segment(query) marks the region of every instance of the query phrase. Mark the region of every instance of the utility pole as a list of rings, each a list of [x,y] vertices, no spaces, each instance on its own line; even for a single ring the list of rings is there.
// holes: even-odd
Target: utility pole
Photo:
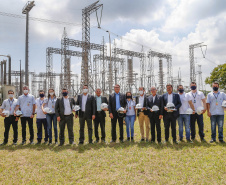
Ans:
[[[201,65],[198,65],[198,69],[197,73],[198,77],[198,89],[200,90],[204,90],[203,85],[202,76]]]
[[[28,1],[22,11],[23,14],[26,14],[26,32],[25,49],[25,84],[28,85],[29,85],[29,13],[31,9],[32,9],[34,5],[35,7],[34,1]]]

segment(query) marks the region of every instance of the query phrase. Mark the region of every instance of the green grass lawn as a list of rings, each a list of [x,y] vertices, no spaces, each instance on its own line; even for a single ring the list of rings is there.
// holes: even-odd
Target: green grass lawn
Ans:
[[[192,144],[184,142],[178,145],[168,144],[162,144],[162,145],[146,143],[140,143],[140,134],[138,121],[135,122],[135,143],[126,142],[122,144],[118,143],[112,144],[87,144],[87,126],[85,131],[86,143],[84,146],[73,146],[67,145],[68,139],[66,133],[66,145],[62,147],[55,146],[54,144],[50,146],[44,144],[37,146],[27,144],[23,146],[20,145],[12,146],[12,126],[10,132],[9,144],[6,146],[0,146],[0,184],[95,184],[226,184],[226,144],[222,144],[218,143],[210,144],[211,134],[210,120],[205,113],[204,127],[207,143],[200,143],[199,137],[197,131],[197,141]],[[111,128],[110,119],[107,117],[106,128],[107,141],[110,142],[111,138],[110,132]],[[74,129],[76,145],[78,144],[79,132],[79,128],[78,119],[76,119]],[[0,118],[0,140],[2,143],[4,136],[4,129],[3,118]],[[21,143],[21,125],[19,120],[19,139],[18,143]],[[164,142],[164,127],[162,122],[162,139]],[[27,141],[29,141],[29,132],[27,127]],[[35,135],[36,139],[36,124],[34,121]],[[124,126],[124,133],[126,139],[126,131]],[[224,134],[226,141],[226,128]],[[117,124],[117,134],[119,133]],[[177,127],[177,137],[178,135],[178,125]]]

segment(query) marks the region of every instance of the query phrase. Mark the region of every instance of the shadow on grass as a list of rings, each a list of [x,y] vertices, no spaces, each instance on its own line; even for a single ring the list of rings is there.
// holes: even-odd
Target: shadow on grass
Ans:
[[[32,145],[28,144],[24,145],[20,145],[20,144],[15,146],[13,145],[0,146],[0,150],[6,150],[10,152],[13,152],[17,150],[34,149],[38,151],[49,150],[56,152],[59,152],[65,150],[73,150],[78,152],[79,153],[83,153],[87,151],[88,150],[98,150],[104,148],[112,148],[116,150],[119,150],[136,146],[140,148],[153,148],[159,150],[170,148],[176,150],[181,150],[185,148],[191,148],[204,147],[206,148],[218,146],[224,146],[225,148],[226,144],[224,143],[220,143],[218,142],[211,144],[207,142],[200,142],[196,140],[195,139],[194,143],[181,142],[178,144],[173,144],[172,142],[157,144],[158,143],[144,142],[130,142],[126,141],[123,143],[115,142],[117,143],[105,143],[89,144],[87,143],[83,145],[68,145],[60,146],[52,144],[53,145],[47,145],[43,144],[39,145]]]

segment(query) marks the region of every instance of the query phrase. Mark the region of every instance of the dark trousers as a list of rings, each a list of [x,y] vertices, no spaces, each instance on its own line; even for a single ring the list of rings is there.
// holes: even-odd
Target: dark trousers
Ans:
[[[12,124],[14,135],[14,137],[13,142],[16,143],[18,139],[18,121],[15,121],[16,117],[12,115],[13,116],[6,117],[4,120],[5,131],[4,134],[4,143],[8,143],[8,139],[10,127]]]
[[[190,121],[191,135],[191,139],[195,139],[196,134],[195,123],[197,119],[197,123],[199,128],[199,134],[201,141],[205,136],[203,132],[204,128],[203,118],[203,114],[199,115],[196,113],[194,114],[192,114],[191,117]]]
[[[80,143],[84,143],[85,137],[84,131],[85,123],[86,122],[87,122],[88,132],[89,139],[89,143],[93,142],[92,141],[92,131],[93,133],[92,124],[92,120],[91,118],[87,118],[84,114],[83,112],[82,116],[79,117],[80,129],[80,136],[79,141]]]
[[[151,127],[151,141],[154,141],[155,143],[155,127],[157,131],[157,141],[160,142],[161,142],[161,119],[160,121],[159,116],[160,115],[156,114],[150,117],[151,116],[149,116]]]
[[[44,140],[47,141],[48,141],[48,133],[47,126],[47,122],[46,118],[42,119],[38,119],[36,120],[37,126],[37,139],[40,143],[42,139],[42,125],[44,128],[45,132],[45,136]]]
[[[169,137],[169,129],[171,126],[171,132],[173,140],[174,141],[176,141],[176,119],[178,118],[174,117],[173,113],[166,113],[168,114],[164,115],[163,120],[164,120],[165,134],[165,140],[168,141]]]
[[[28,122],[29,129],[30,135],[30,142],[33,142],[34,138],[33,122],[33,118],[27,117],[21,117],[22,132],[22,141],[26,141],[26,122]]]
[[[69,143],[72,144],[74,141],[73,125],[74,123],[73,118],[73,114],[69,115],[64,115],[64,118],[61,118],[61,119],[59,123],[60,130],[59,137],[60,142],[62,145],[65,141],[65,137],[64,133],[65,129],[65,125],[67,124],[68,134],[69,139]]]
[[[116,129],[117,119],[119,124],[120,135],[119,140],[122,141],[123,141],[123,117],[119,117],[117,112],[116,112],[112,115],[114,115],[113,119],[111,119],[111,123],[112,125],[111,129],[112,139],[114,141],[116,141],[116,137],[117,137],[116,133]]]
[[[97,141],[99,141],[98,128],[100,124],[101,132],[101,140],[105,140],[105,117],[102,112],[97,112],[94,120],[95,136]]]

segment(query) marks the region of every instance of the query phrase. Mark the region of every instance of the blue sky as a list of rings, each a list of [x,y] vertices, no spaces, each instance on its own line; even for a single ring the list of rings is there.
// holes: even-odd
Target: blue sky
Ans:
[[[141,45],[149,46],[144,48],[145,52],[151,49],[171,54],[173,58],[173,74],[176,78],[178,69],[181,68],[184,84],[188,85],[189,80],[189,45],[194,43],[203,42],[208,45],[206,59],[203,58],[200,48],[195,50],[195,55],[197,63],[202,65],[203,81],[215,66],[226,62],[226,54],[225,50],[226,46],[226,34],[225,30],[226,26],[226,1],[206,0],[143,0],[139,1],[133,0],[101,0],[100,3],[103,3],[103,14],[101,27],[119,35],[122,39],[111,34],[111,40],[116,39],[117,47],[135,51],[141,51]],[[68,36],[73,39],[80,40],[82,39],[81,27],[82,23],[82,9],[86,6],[94,2],[94,0],[37,0],[35,2],[36,6],[31,10],[30,15],[32,17],[76,23],[78,26],[66,26]],[[61,24],[54,24],[34,21],[30,21],[30,36],[29,51],[30,71],[45,72],[46,56],[45,52],[47,47],[56,47],[60,48],[60,41],[65,25]],[[25,53],[25,19],[14,18],[0,15],[0,54],[10,54],[12,57],[13,70],[19,70],[19,60],[21,59],[24,67]],[[22,15],[22,9],[27,1],[23,0],[0,0],[0,12]],[[95,13],[91,15],[91,42],[101,43],[103,35],[107,43],[109,34],[102,30],[96,29],[97,23]],[[80,65],[81,59],[77,58],[72,58],[72,71],[75,73],[80,73]],[[60,56],[54,55],[54,71],[60,72]],[[139,73],[139,60],[134,58],[134,70]],[[157,59],[156,58],[155,73],[157,76],[158,70]],[[139,44],[127,41],[132,40]],[[0,60],[4,59],[1,56]]]

